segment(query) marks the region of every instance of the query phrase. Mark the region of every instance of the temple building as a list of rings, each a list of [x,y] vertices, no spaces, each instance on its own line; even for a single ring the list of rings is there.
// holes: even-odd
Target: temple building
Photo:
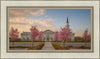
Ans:
[[[42,32],[42,41],[54,41],[54,32],[50,30],[46,30]],[[30,37],[30,32],[24,32],[22,33],[21,34],[21,40],[24,41],[32,41]],[[38,39],[37,37],[39,36],[37,36],[35,40],[39,40]]]
[[[69,27],[68,15],[67,13],[67,18],[66,27],[65,25],[66,30],[71,30]],[[73,41],[75,40],[74,33],[72,32],[70,32],[70,36],[71,36],[70,40]]]
[[[54,32],[50,30],[46,30],[42,32],[42,41],[54,41]],[[31,41],[30,34],[30,32],[24,32],[22,33],[21,34],[21,40],[24,41]],[[67,17],[67,21],[65,26],[66,30],[70,30],[69,25],[68,14]],[[70,32],[70,37],[71,35],[70,40],[73,41],[75,40],[74,35],[74,33],[72,32]],[[37,36],[35,40],[39,40],[37,38]],[[59,38],[58,40],[60,40]]]

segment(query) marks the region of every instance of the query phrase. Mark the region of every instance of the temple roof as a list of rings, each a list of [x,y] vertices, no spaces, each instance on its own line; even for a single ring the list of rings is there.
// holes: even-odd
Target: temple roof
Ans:
[[[43,33],[46,32],[50,32],[54,33],[54,32],[50,30],[47,30],[43,31]]]

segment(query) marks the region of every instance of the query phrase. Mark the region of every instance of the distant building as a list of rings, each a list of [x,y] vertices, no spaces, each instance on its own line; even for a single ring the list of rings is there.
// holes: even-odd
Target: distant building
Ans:
[[[42,34],[42,41],[54,41],[54,32],[50,30],[46,30],[42,32],[43,36]],[[31,41],[30,34],[30,32],[24,32],[22,33],[21,34],[21,40],[26,41]],[[70,30],[69,25],[68,17],[67,15],[67,20],[65,28],[67,29],[65,30]],[[70,38],[71,41],[74,41],[75,40],[74,35],[74,33],[72,32],[70,32],[71,37]],[[37,38],[37,36],[35,40],[39,40]],[[59,40],[59,39],[58,38],[58,40]]]

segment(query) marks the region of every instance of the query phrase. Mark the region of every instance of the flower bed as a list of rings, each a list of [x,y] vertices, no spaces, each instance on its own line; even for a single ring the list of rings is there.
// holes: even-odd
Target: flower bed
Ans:
[[[30,50],[40,50],[44,45],[44,43],[42,43],[33,47],[27,48]]]
[[[52,43],[52,44],[56,50],[64,50],[66,49],[62,46],[56,43]]]

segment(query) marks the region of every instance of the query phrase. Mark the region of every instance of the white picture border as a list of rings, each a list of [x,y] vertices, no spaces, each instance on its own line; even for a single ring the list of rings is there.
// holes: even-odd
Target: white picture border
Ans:
[[[1,58],[99,58],[99,42],[100,44],[99,39],[99,1],[2,1],[1,4]],[[94,8],[94,52],[92,53],[7,53],[6,50],[6,27],[7,29],[6,24],[6,7],[9,6],[93,6]]]

